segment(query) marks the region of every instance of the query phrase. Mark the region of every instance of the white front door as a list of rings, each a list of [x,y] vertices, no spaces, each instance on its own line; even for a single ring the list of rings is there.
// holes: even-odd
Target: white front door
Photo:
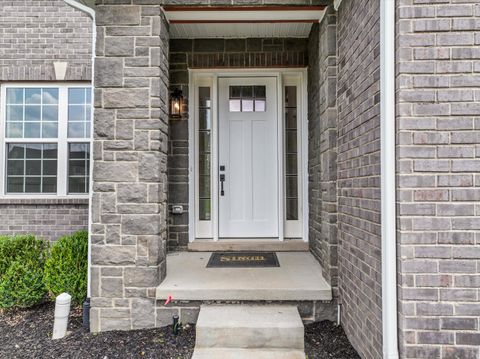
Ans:
[[[277,79],[272,77],[219,78],[219,146],[218,150],[219,168],[219,238],[255,238],[278,237],[278,138]]]

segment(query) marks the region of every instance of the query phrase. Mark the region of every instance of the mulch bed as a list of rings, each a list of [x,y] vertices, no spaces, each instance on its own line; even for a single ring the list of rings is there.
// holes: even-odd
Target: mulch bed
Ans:
[[[191,358],[195,342],[195,328],[191,326],[186,326],[178,336],[173,335],[171,327],[123,332],[119,331],[94,334],[87,332],[82,326],[82,317],[80,307],[71,311],[67,338],[51,341],[54,307],[53,303],[48,303],[31,309],[6,312],[0,315],[0,358],[14,359],[39,358],[45,359],[54,358],[97,358],[101,359],[126,358],[147,358],[178,359]],[[308,359],[320,358],[353,359],[359,357],[348,341],[341,327],[337,327],[333,323],[325,321],[318,323],[310,324],[305,327],[306,336],[305,341],[306,354]]]
[[[324,321],[306,325],[305,326],[305,351],[308,359],[360,359],[360,357],[351,345],[344,332],[342,327],[338,326],[334,323],[329,321]]]
[[[6,313],[0,316],[0,358],[18,359],[32,358],[41,359],[58,358],[97,358],[101,359],[126,358],[146,358],[179,359],[190,358],[193,352],[195,337],[194,327],[186,327],[180,335],[174,336],[170,327],[155,329],[139,330],[124,332],[119,331],[102,333],[95,335],[88,332],[82,327],[82,316],[80,307],[71,312],[68,329],[71,333],[63,339],[51,340],[53,327],[54,303],[49,303],[38,307],[27,310]]]

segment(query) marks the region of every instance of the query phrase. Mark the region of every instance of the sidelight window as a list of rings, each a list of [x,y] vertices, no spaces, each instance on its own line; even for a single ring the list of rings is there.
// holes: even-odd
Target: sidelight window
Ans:
[[[299,182],[298,169],[298,145],[297,141],[298,135],[297,106],[297,86],[285,86],[285,169],[285,183],[286,205],[286,220],[299,220],[299,215],[298,211],[299,205],[299,194],[298,187]]]
[[[211,196],[211,144],[211,92],[210,87],[199,87],[198,90],[199,117],[198,136],[198,145],[199,161],[198,165],[199,171],[199,219],[202,221],[207,221],[211,220]]]

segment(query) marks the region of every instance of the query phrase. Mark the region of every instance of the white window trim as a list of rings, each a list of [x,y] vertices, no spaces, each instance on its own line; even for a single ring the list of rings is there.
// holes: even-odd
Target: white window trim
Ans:
[[[286,86],[296,86],[297,90],[297,155],[299,159],[297,164],[298,188],[298,220],[286,220],[286,187],[284,184],[283,197],[285,211],[283,221],[284,219],[285,232],[284,234],[286,238],[298,238],[299,234],[304,234],[303,223],[304,214],[308,212],[308,207],[305,211],[306,202],[302,200],[305,198],[304,188],[308,188],[308,177],[303,168],[303,162],[306,152],[305,144],[308,145],[308,141],[303,139],[303,134],[308,131],[308,127],[306,127],[303,120],[305,104],[303,102],[304,96],[302,84],[302,78],[301,74],[287,75],[289,74],[283,76],[282,95],[282,112],[283,124],[285,124],[285,102],[284,95]],[[286,145],[286,138],[284,134],[284,149]],[[282,156],[285,157],[285,149],[284,152]],[[285,178],[285,171],[283,171],[283,175]],[[304,179],[307,179],[307,183],[305,183]],[[282,159],[285,163],[285,158]]]
[[[193,87],[194,91],[192,104],[194,113],[194,117],[190,117],[195,121],[194,129],[195,128],[193,140],[194,148],[193,152],[195,162],[195,193],[199,193],[199,166],[196,165],[199,161],[199,152],[196,147],[199,143],[199,110],[198,105],[199,87],[210,87],[210,117],[211,115],[210,122],[210,154],[210,178],[211,184],[215,183],[213,175],[214,176],[213,148],[216,137],[213,129],[217,127],[213,125],[213,106],[215,102],[213,99],[213,80],[209,77],[198,78]],[[195,196],[194,201],[196,229],[197,229],[197,238],[211,238],[212,234],[214,215],[214,206],[217,206],[214,200],[216,194],[214,194],[213,185],[210,190],[210,197],[211,201],[210,206],[210,220],[199,220],[199,208],[200,200],[199,196]]]
[[[0,163],[2,167],[0,179],[0,199],[12,199],[10,200],[22,199],[89,199],[89,193],[81,194],[68,194],[67,182],[68,170],[68,143],[86,143],[90,144],[90,164],[92,161],[92,135],[88,138],[68,138],[67,134],[68,126],[68,88],[82,88],[91,87],[90,82],[16,82],[14,83],[4,83],[0,85]],[[32,139],[20,138],[6,139],[6,92],[7,88],[59,88],[59,99],[58,138],[36,138]],[[53,143],[57,144],[57,193],[28,193],[6,194],[6,143]],[[91,134],[93,131],[93,121],[91,121]],[[93,102],[92,100],[91,119],[93,112]],[[89,179],[91,183],[92,173],[90,173]],[[66,114],[62,119],[61,115],[62,113]]]
[[[217,122],[218,96],[217,89],[218,77],[227,76],[276,76],[278,89],[280,96],[278,105],[282,123],[279,127],[282,151],[278,154],[282,165],[278,167],[282,174],[279,183],[279,216],[280,222],[279,242],[286,238],[299,238],[308,243],[308,154],[307,91],[307,74],[306,69],[285,68],[281,69],[224,69],[216,71],[211,69],[189,69],[189,76],[189,210],[189,243],[199,239],[210,239],[218,242],[218,180],[218,157]],[[285,221],[285,195],[283,167],[284,156],[283,145],[284,102],[283,98],[284,86],[289,84],[297,86],[297,115],[299,119],[298,136],[300,146],[298,148],[300,160],[299,165],[299,220],[293,221]],[[197,126],[198,119],[197,102],[198,87],[211,85],[211,121],[212,125],[211,132],[212,143],[211,172],[212,185],[211,192],[212,197],[210,221],[198,221],[198,175]]]

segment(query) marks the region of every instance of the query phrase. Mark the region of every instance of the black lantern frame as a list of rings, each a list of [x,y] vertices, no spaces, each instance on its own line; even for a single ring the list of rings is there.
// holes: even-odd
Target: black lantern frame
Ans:
[[[182,116],[183,98],[183,94],[181,90],[177,89],[176,89],[172,91],[170,98],[170,117],[175,118],[181,118]]]

